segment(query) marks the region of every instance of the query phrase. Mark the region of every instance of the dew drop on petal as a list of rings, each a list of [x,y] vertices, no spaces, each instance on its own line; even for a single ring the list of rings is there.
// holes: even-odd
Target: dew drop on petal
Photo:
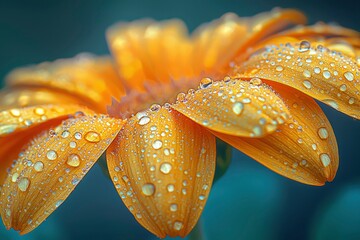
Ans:
[[[311,89],[312,85],[310,81],[305,80],[304,82],[303,80],[303,84],[305,88],[310,89]]]
[[[338,109],[339,107],[337,102],[331,99],[326,99],[324,100],[323,101],[323,102],[332,107],[335,109]]]
[[[168,184],[170,185],[167,185],[167,191],[170,192],[174,192],[175,188],[176,187],[172,184]]]
[[[353,81],[354,80],[354,76],[353,73],[349,72],[345,72],[344,75],[345,78],[349,81]]]
[[[328,132],[326,128],[319,128],[318,130],[318,134],[321,139],[327,139],[329,135]]]
[[[152,145],[154,149],[160,149],[161,148],[163,144],[161,140],[155,140]]]
[[[95,143],[99,142],[101,139],[101,137],[99,133],[92,131],[90,131],[86,133],[84,137],[88,142]]]
[[[308,41],[302,41],[299,46],[298,51],[301,52],[305,52],[309,50],[311,45],[310,44]]]
[[[183,223],[179,221],[175,221],[173,226],[174,230],[179,231],[182,229],[183,225]]]
[[[66,130],[62,132],[61,137],[63,138],[67,138],[70,134],[70,132]]]
[[[143,126],[144,125],[148,124],[150,122],[150,118],[148,116],[144,116],[140,118],[138,122],[138,124]]]
[[[58,156],[56,151],[53,150],[49,150],[46,155],[47,159],[51,160],[55,160],[57,157]]]
[[[174,203],[170,205],[170,211],[172,212],[176,212],[178,209],[178,205],[175,203]]]
[[[34,166],[35,171],[39,172],[43,171],[44,167],[44,166],[43,162],[39,161],[35,163]]]
[[[240,102],[235,102],[237,103],[234,103],[232,108],[233,112],[237,115],[239,115],[243,112],[244,106],[244,104]]]
[[[21,178],[18,183],[18,187],[20,191],[25,192],[28,188],[30,184],[30,180],[28,178],[24,177],[25,178]]]
[[[15,117],[19,117],[21,114],[20,110],[18,109],[11,109],[10,112],[11,115]]]
[[[80,164],[80,157],[76,154],[70,154],[68,158],[66,163],[70,166],[74,167],[78,167]]]
[[[36,114],[40,116],[44,115],[45,114],[45,110],[43,108],[39,107],[37,109],[36,107],[34,111],[35,113]]]
[[[328,154],[324,153],[323,153],[321,154],[320,155],[320,159],[324,167],[326,167],[330,165],[331,160]]]
[[[74,135],[75,139],[79,140],[82,139],[82,134],[78,132],[77,131]]]
[[[203,78],[200,82],[200,88],[203,89],[207,88],[212,85],[213,82],[211,78]]]
[[[155,186],[151,183],[147,183],[143,185],[142,188],[142,193],[146,196],[152,196],[155,192]]]
[[[162,163],[160,167],[160,171],[165,174],[169,174],[172,168],[172,165],[170,163],[166,162],[164,163]]]

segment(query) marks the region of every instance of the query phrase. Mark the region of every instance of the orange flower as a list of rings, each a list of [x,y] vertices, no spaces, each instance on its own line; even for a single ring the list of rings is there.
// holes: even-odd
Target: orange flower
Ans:
[[[303,24],[306,20],[302,14],[293,10],[275,10],[252,18],[240,18],[233,14],[227,14],[220,19],[200,27],[190,38],[182,22],[175,20],[161,22],[141,21],[116,25],[109,30],[107,38],[116,63],[109,57],[95,57],[87,55],[15,70],[7,77],[7,87],[1,94],[0,132],[1,154],[1,216],[6,227],[18,230],[23,234],[30,232],[49,216],[68,196],[105,150],[110,175],[121,198],[140,224],[159,237],[187,235],[195,225],[204,207],[213,181],[216,159],[216,137],[230,144],[279,174],[303,183],[317,185],[333,180],[338,167],[338,150],[334,133],[328,120],[313,98],[355,118],[360,118],[360,79],[359,75],[360,33],[336,26],[322,24],[306,27],[300,26],[289,30],[289,26]]]

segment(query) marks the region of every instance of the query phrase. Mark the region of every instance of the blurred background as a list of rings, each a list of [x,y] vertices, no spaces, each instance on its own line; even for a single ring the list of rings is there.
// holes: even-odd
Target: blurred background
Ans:
[[[203,223],[208,240],[245,239],[281,239],[312,239],[360,239],[360,155],[359,151],[360,123],[342,114],[323,107],[332,124],[338,140],[341,161],[337,176],[334,181],[323,187],[314,187],[303,185],[281,177],[235,150],[230,170],[214,186],[203,215]],[[360,21],[359,6],[356,1],[344,0],[302,1],[246,0],[203,1],[193,0],[172,1],[166,0],[157,0],[137,2],[133,0],[110,0],[106,1],[94,0],[30,1],[0,0],[0,73],[1,85],[5,74],[15,67],[45,61],[71,57],[81,52],[90,52],[101,55],[109,53],[104,36],[106,28],[116,22],[148,17],[156,19],[180,18],[184,20],[191,31],[200,24],[217,18],[227,12],[234,12],[241,16],[250,16],[277,6],[301,9],[308,15],[310,24],[317,21],[334,22],[360,31]],[[32,233],[20,238],[15,231],[6,231],[0,223],[0,240],[21,239],[31,240],[38,239],[50,240],[109,239],[156,239],[148,232],[138,225],[121,201],[109,179],[105,178],[97,165],[85,178],[69,198],[48,220]]]

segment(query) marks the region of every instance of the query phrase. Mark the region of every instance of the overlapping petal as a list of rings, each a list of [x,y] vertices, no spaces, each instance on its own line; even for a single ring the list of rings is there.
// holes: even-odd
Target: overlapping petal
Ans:
[[[331,51],[324,47],[315,43],[310,44],[307,40],[296,44],[289,44],[271,45],[253,54],[248,61],[235,67],[234,72],[236,76],[249,78],[253,77],[257,77],[281,83],[297,89],[323,102],[340,111],[356,118],[360,118],[360,92],[359,67],[354,61],[340,53]]]
[[[13,108],[6,110],[0,112],[0,137],[3,137],[14,132],[14,131],[23,130],[50,120],[53,119],[66,117],[71,114],[75,114],[76,112],[88,114],[92,113],[92,111],[78,105],[60,104],[56,105],[40,105],[31,107],[19,108]]]
[[[35,139],[27,149],[19,154],[19,159],[16,161],[2,187],[0,199],[0,209],[2,218],[4,223],[7,228],[11,227],[23,234],[27,233],[36,227],[48,217],[63,202],[93,165],[100,156],[111,143],[116,136],[123,123],[122,121],[99,115],[92,116],[84,116],[67,120],[54,129],[47,132]]]
[[[111,96],[119,97],[123,95],[124,91],[118,77],[111,59],[107,57],[96,58],[90,55],[83,54],[71,59],[61,59],[54,62],[46,62],[33,66],[16,69],[7,76],[7,85],[14,89],[35,88],[49,89],[50,92],[57,92],[66,95],[75,97],[80,103],[100,112],[106,112],[106,105],[111,103]]]
[[[199,124],[205,127],[215,131],[237,136],[260,137],[273,132],[288,118],[288,111],[286,106],[280,98],[268,87],[261,83],[261,79],[253,79],[253,81],[245,81],[227,78],[226,80],[220,81],[203,83],[198,90],[189,92],[188,94],[180,94],[178,98],[178,102],[171,107],[175,109]]]
[[[339,164],[338,151],[335,135],[329,122],[321,109],[312,98],[294,89],[292,89],[280,84],[273,84],[274,89],[278,92],[288,106],[292,117],[274,133],[258,139],[237,137],[214,132],[215,135],[274,171],[291,179],[304,183],[314,185],[323,185],[326,181],[330,181],[334,178]]]
[[[107,160],[109,171],[115,186],[121,198],[139,223],[159,237],[172,236],[186,236],[195,225],[205,205],[212,183],[215,169],[216,153],[215,137],[203,128],[174,110],[162,108],[152,111],[139,113],[127,122],[117,138],[111,145],[107,152]]]

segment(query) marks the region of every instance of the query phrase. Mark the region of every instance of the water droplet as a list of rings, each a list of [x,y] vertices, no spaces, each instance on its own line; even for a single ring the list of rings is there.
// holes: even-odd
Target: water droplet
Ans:
[[[19,117],[21,115],[21,111],[18,109],[11,109],[10,112],[11,115],[15,117]]]
[[[183,227],[183,223],[179,221],[175,221],[174,224],[173,228],[175,229],[173,230],[180,231]]]
[[[82,138],[82,134],[78,132],[77,131],[74,135],[75,139],[80,140]]]
[[[143,185],[142,188],[142,193],[146,196],[152,196],[155,192],[155,186],[151,183],[147,183]]]
[[[262,84],[262,80],[258,78],[253,78],[250,80],[250,84],[257,86],[258,86]]]
[[[35,171],[39,172],[43,171],[44,167],[44,166],[43,162],[39,161],[35,163],[34,166]]]
[[[61,137],[63,138],[67,138],[70,134],[70,132],[66,130],[62,132]]]
[[[243,111],[244,107],[243,103],[239,102],[235,102],[237,103],[234,103],[232,108],[233,112],[237,115],[240,115]]]
[[[200,195],[199,198],[199,200],[203,201],[203,199],[204,201],[206,197],[205,196],[205,195]]]
[[[303,84],[305,88],[310,89],[311,89],[312,85],[310,81],[305,80],[304,82],[303,80]]]
[[[73,178],[72,182],[71,180],[72,185],[77,185],[78,184],[80,180],[79,179],[75,177],[76,178]]]
[[[203,78],[200,82],[200,88],[203,89],[207,88],[212,85],[213,82],[212,79],[208,78]]]
[[[148,116],[144,116],[140,118],[138,122],[138,124],[143,126],[144,125],[148,124],[150,122],[150,118]]]
[[[178,94],[177,97],[177,101],[183,102],[185,100],[186,96],[186,94],[182,92]]]
[[[178,206],[175,202],[174,204],[171,204],[170,207],[170,211],[172,212],[176,212],[178,210]]]
[[[277,66],[276,69],[276,71],[280,71],[279,72],[283,71],[283,67],[281,66]]]
[[[21,178],[18,183],[18,187],[20,191],[25,192],[28,188],[30,184],[30,180],[28,178],[24,177],[25,178]]]
[[[349,97],[348,103],[351,105],[355,103],[355,100],[352,96],[350,99]]]
[[[101,137],[99,133],[92,131],[90,131],[86,133],[84,137],[88,142],[95,143],[99,142],[101,139]]]
[[[339,107],[337,102],[331,99],[326,99],[324,100],[323,101],[323,102],[332,107],[335,109],[338,109]]]
[[[245,98],[241,101],[244,103],[251,103],[251,99],[249,98]]]
[[[154,112],[156,112],[160,110],[161,108],[162,107],[158,104],[153,104],[150,106],[150,110]]]
[[[311,76],[311,75],[310,71],[306,70],[304,70],[303,74],[306,78],[310,78]]]
[[[354,80],[354,76],[353,73],[349,72],[345,72],[344,75],[345,78],[349,81],[353,81]]]
[[[44,109],[39,107],[40,108],[35,108],[34,112],[36,112],[34,113],[40,116],[44,115],[45,114],[45,110]]]
[[[49,150],[46,155],[49,160],[54,160],[58,157],[57,152],[53,150]]]
[[[161,148],[163,144],[161,140],[155,140],[152,145],[154,149],[160,149]]]
[[[55,203],[55,207],[58,208],[63,202],[63,200],[59,200]]]
[[[68,158],[66,163],[70,166],[74,167],[78,167],[80,164],[80,157],[76,154],[70,154]]]
[[[169,184],[168,186],[167,184],[167,191],[169,192],[173,192],[175,190],[175,186],[173,184]]]
[[[320,159],[324,167],[326,167],[330,165],[331,160],[328,154],[324,153],[323,153],[321,154],[320,155]]]
[[[347,87],[345,84],[344,84],[342,84],[339,89],[341,89],[339,90],[343,92],[346,91]]]
[[[302,41],[299,46],[298,51],[301,52],[305,52],[309,50],[311,46],[309,42],[307,41]]]
[[[16,182],[19,176],[19,175],[16,171],[12,176],[12,182]]]
[[[319,67],[315,67],[314,70],[315,73],[318,74],[322,71],[321,70]]]
[[[321,139],[327,139],[329,135],[327,129],[323,127],[318,129],[318,134]]]
[[[331,76],[330,72],[326,70],[326,71],[323,72],[323,76],[325,79],[329,79]]]
[[[69,143],[70,148],[76,148],[77,145],[76,142],[72,141]]]
[[[162,163],[160,167],[160,171],[165,174],[171,173],[170,172],[172,168],[172,165],[170,163],[166,162],[164,163]]]

